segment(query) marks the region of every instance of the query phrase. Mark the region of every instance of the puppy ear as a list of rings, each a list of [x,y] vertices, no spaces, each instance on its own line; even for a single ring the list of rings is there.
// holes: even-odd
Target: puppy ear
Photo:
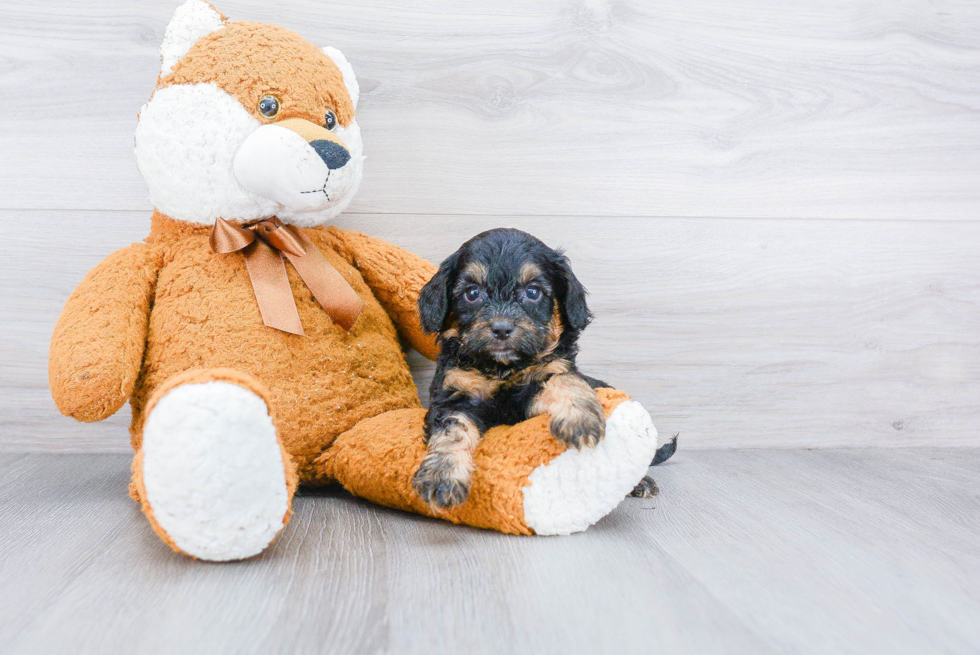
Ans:
[[[571,328],[577,330],[582,330],[592,321],[592,315],[586,301],[587,291],[572,271],[568,258],[559,252],[555,262],[557,280],[556,289],[563,321]]]
[[[420,293],[418,301],[419,314],[422,327],[425,333],[436,333],[442,331],[445,322],[448,315],[450,302],[450,295],[460,254],[456,252],[443,262],[436,273],[429,282],[425,284]]]

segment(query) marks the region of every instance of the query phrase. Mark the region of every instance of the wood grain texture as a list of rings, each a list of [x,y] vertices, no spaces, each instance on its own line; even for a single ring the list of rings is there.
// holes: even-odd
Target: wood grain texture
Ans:
[[[477,231],[501,225],[519,226],[569,250],[599,317],[583,338],[582,364],[592,373],[629,390],[652,410],[662,433],[682,432],[686,447],[768,446],[802,447],[980,443],[980,270],[975,253],[980,242],[980,12],[975,3],[923,0],[778,3],[766,0],[641,3],[598,0],[473,3],[431,2],[409,8],[386,0],[323,4],[299,0],[279,5],[233,1],[218,3],[233,19],[273,21],[345,50],[359,71],[363,93],[360,116],[370,158],[362,191],[339,225],[379,235],[437,261]],[[7,95],[0,137],[0,219],[18,227],[0,241],[0,450],[126,451],[126,410],[103,424],[81,425],[57,415],[46,388],[46,356],[51,327],[71,289],[106,253],[146,236],[148,203],[131,152],[136,113],[156,76],[159,42],[177,0],[84,4],[55,0],[49,3],[5,2],[0,7],[0,77]],[[424,399],[432,366],[413,355],[410,359]]]
[[[112,455],[0,455],[0,651],[12,655],[31,652],[112,653],[500,653],[972,653],[980,649],[980,549],[979,450],[951,449],[837,451],[707,451],[682,453],[654,471],[662,494],[651,500],[630,499],[586,533],[569,537],[523,538],[476,530],[376,507],[333,491],[299,497],[288,529],[265,555],[239,564],[205,564],[177,556],[158,540],[126,492],[129,457]]]
[[[747,220],[616,218],[353,215],[341,218],[337,225],[382,237],[438,263],[468,237],[491,227],[510,226],[531,231],[552,245],[565,247],[577,273],[591,293],[590,303],[598,318],[582,335],[580,363],[584,371],[630,391],[650,409],[662,434],[681,431],[684,448],[947,445],[980,445],[980,257],[980,222]],[[0,446],[6,450],[127,451],[127,409],[103,424],[82,425],[56,414],[47,386],[46,357],[51,330],[65,299],[89,268],[111,251],[141,238],[148,230],[148,215],[141,212],[0,211],[0,221],[46,225],[44,234],[14,233],[0,243],[0,305],[5,308],[0,346]],[[411,360],[424,401],[433,365],[413,354]],[[43,276],[37,258],[47,245]]]
[[[441,0],[408,6],[388,0],[272,3],[227,0],[219,7],[232,18],[280,23],[319,43],[336,45],[346,52],[359,74],[363,93],[359,115],[369,158],[364,185],[351,210],[358,212],[393,213],[621,215],[807,218],[976,219],[980,187],[980,8],[970,1],[807,0],[790,4],[768,0],[672,0],[657,3],[611,0],[456,2]],[[6,0],[0,7],[0,78],[7,98],[0,133],[0,208],[146,209],[146,192],[133,161],[132,140],[138,108],[148,97],[158,69],[158,47],[177,0],[78,2]]]

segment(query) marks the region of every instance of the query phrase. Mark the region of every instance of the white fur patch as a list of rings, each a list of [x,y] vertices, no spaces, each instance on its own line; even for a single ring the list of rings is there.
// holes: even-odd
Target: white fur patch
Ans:
[[[358,189],[363,176],[363,165],[367,158],[363,153],[363,146],[360,129],[355,119],[346,127],[339,125],[332,131],[346,146],[351,158],[343,168],[332,171],[326,190],[330,198],[321,208],[311,211],[294,210],[291,206],[284,206],[278,216],[285,222],[304,227],[313,227],[326,222],[342,213],[351,203]]]
[[[231,164],[239,147],[260,124],[237,100],[212,83],[170,86],[157,90],[141,110],[135,136],[135,152],[138,167],[147,185],[151,204],[161,212],[177,220],[210,225],[220,216],[244,221],[265,218],[276,214],[278,204],[245,190],[235,179]]]
[[[166,28],[164,38],[160,49],[161,61],[161,71],[163,75],[169,74],[178,61],[183,57],[196,42],[208,34],[224,27],[220,14],[213,9],[208,3],[201,0],[187,0],[175,10],[173,17]]]
[[[322,50],[328,57],[330,57],[341,72],[353,105],[356,110],[359,99],[359,85],[352,67],[344,54],[339,50],[330,46],[322,47]]]
[[[349,204],[361,179],[361,153],[359,133],[355,122],[347,130],[339,126],[333,132],[347,145],[349,141],[354,147],[349,149],[351,159],[343,167],[330,170],[309,143],[297,133],[273,123],[259,127],[246,138],[236,154],[233,165],[235,177],[242,187],[259,196],[276,202],[279,207],[277,216],[283,221],[304,227],[313,227],[337,215]]]
[[[181,386],[172,390],[156,404],[145,425],[143,439],[143,478],[148,502],[158,523],[182,551],[204,560],[223,561],[247,558],[262,552],[283,528],[288,502],[284,464],[273,424],[264,401],[253,393],[232,383],[215,381]]]
[[[583,531],[614,509],[644,476],[657,449],[657,432],[649,414],[637,401],[626,401],[618,405],[607,420],[605,437],[595,448],[569,449],[547,464],[538,467],[528,476],[531,484],[523,488],[525,524],[539,535],[562,535]]]
[[[238,149],[233,166],[236,179],[245,189],[283,205],[300,209],[306,206],[311,209],[316,208],[327,193],[323,190],[331,172],[323,161],[304,138],[295,132],[275,124],[268,124],[260,127],[250,134]]]
[[[339,126],[333,131],[345,144],[352,158],[346,165],[325,175],[326,167],[313,150],[300,138],[264,139],[265,134],[289,131],[273,126],[249,145],[265,147],[250,147],[241,164],[254,167],[254,173],[247,179],[262,193],[256,193],[242,185],[236,175],[236,161],[239,151],[262,126],[237,100],[212,83],[168,86],[158,90],[142,108],[136,132],[135,147],[137,165],[147,185],[151,204],[161,212],[175,219],[209,226],[219,217],[247,222],[277,215],[281,220],[303,227],[315,227],[335,217],[349,205],[360,183],[364,158],[359,128],[354,121],[346,128]],[[255,179],[275,172],[275,185],[255,183]]]

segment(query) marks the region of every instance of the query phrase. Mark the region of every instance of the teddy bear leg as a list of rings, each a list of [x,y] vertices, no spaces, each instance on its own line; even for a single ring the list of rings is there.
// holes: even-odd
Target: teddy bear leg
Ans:
[[[154,393],[148,405],[141,446],[133,460],[133,487],[154,530],[175,551],[199,559],[214,561],[238,560],[259,554],[270,544],[289,519],[292,498],[297,485],[296,468],[279,441],[267,401],[267,392],[248,374],[226,369],[188,371],[171,379]]]
[[[464,503],[444,510],[426,504],[413,489],[412,480],[427,452],[422,436],[424,409],[397,410],[363,421],[340,436],[316,462],[325,475],[340,482],[348,491],[378,504],[479,527],[515,534],[567,534],[584,530],[614,509],[642,479],[657,448],[657,432],[647,411],[621,391],[602,389],[597,391],[607,417],[605,438],[594,448],[570,449],[550,434],[547,416],[539,416],[513,426],[501,426],[487,431],[473,454],[475,468],[469,495]]]

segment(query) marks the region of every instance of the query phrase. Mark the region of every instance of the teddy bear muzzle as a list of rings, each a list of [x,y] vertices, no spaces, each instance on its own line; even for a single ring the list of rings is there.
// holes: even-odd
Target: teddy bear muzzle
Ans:
[[[252,132],[239,147],[234,159],[234,173],[238,183],[251,192],[276,202],[293,211],[313,211],[331,206],[344,198],[349,192],[347,168],[353,158],[346,144],[333,132],[303,119],[292,118],[261,126]]]

